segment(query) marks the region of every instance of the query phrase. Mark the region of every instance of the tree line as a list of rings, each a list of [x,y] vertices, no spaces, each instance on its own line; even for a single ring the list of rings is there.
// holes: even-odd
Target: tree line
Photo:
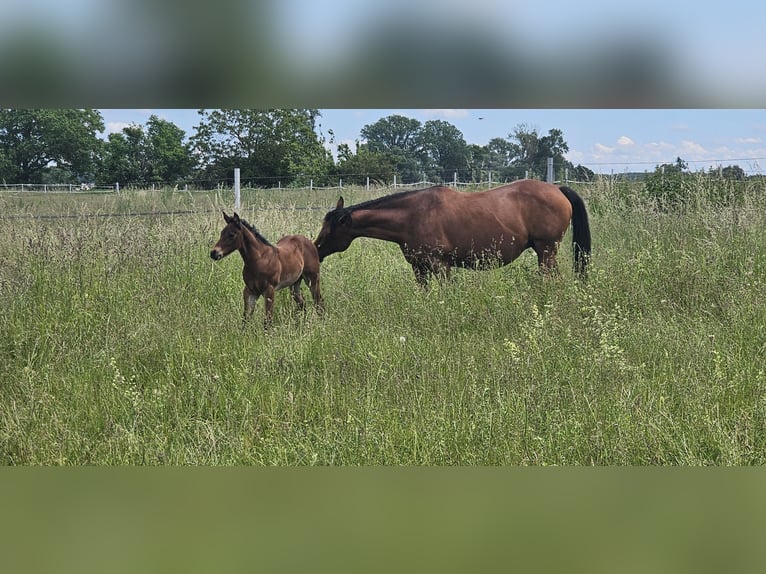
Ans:
[[[336,158],[327,147],[335,143],[332,129],[325,136],[319,125],[319,109],[260,110],[199,110],[199,123],[190,135],[173,123],[152,115],[144,125],[132,124],[103,138],[105,127],[101,113],[94,109],[1,109],[0,114],[0,180],[7,183],[82,183],[139,185],[193,182],[205,188],[231,179],[234,167],[241,169],[241,178],[259,186],[286,185],[329,185],[339,181],[362,184],[367,181],[390,182],[396,176],[401,183],[420,181],[449,182],[456,172],[461,181],[483,181],[490,176],[496,181],[524,177],[545,177],[547,157],[553,157],[557,166],[587,177],[594,175],[585,167],[571,165],[563,156],[569,149],[560,130],[553,129],[544,135],[522,124],[506,137],[493,138],[486,146],[467,144],[460,130],[444,120],[421,121],[395,114],[363,127],[354,145],[338,144]]]
[[[319,124],[321,113],[316,109],[236,110],[199,110],[199,123],[190,135],[173,123],[152,115],[144,125],[132,124],[103,138],[105,128],[102,114],[96,109],[0,109],[0,182],[29,184],[80,183],[138,185],[191,183],[207,189],[231,180],[234,168],[239,167],[242,181],[260,187],[336,184],[340,178],[349,184],[388,183],[396,177],[401,184],[426,180],[438,183],[451,182],[456,174],[461,182],[510,181],[524,177],[545,178],[548,158],[553,158],[558,180],[566,169],[571,180],[591,180],[595,174],[585,166],[574,166],[563,156],[570,150],[560,129],[551,129],[545,134],[523,123],[505,136],[493,138],[485,145],[467,144],[460,130],[445,120],[421,121],[400,115],[390,115],[363,127],[354,145],[338,143],[336,158],[327,147],[336,143],[331,129],[324,135]]]

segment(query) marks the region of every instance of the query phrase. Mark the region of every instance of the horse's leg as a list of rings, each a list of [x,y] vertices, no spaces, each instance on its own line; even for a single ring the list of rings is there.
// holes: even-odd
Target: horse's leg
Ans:
[[[323,307],[323,302],[320,290],[320,278],[318,273],[312,273],[303,275],[303,277],[309,288],[315,305],[318,311],[322,313]]]
[[[430,280],[431,271],[428,266],[424,261],[416,259],[412,259],[410,262],[417,282],[420,286],[424,288],[428,286],[429,278]]]
[[[436,262],[432,264],[432,272],[441,279],[444,283],[448,283],[451,279],[451,265],[448,263],[440,262]]]
[[[242,326],[243,331],[248,320],[254,311],[255,305],[259,295],[250,291],[248,287],[245,287],[243,291],[244,311],[243,313]]]
[[[305,301],[302,295],[301,290],[301,277],[290,287],[293,299],[298,307],[301,311],[305,310]]]
[[[263,291],[264,303],[264,329],[268,330],[272,324],[273,309],[274,305],[275,294],[275,290],[274,286],[270,285]]]
[[[537,241],[532,243],[532,246],[538,257],[538,263],[540,271],[546,274],[555,274],[557,271],[557,263],[556,259],[558,244],[557,242],[551,242]]]

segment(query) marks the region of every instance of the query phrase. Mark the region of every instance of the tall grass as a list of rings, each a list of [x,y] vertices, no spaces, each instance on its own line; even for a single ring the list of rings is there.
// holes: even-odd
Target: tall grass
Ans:
[[[755,186],[725,205],[702,197],[682,210],[661,212],[629,190],[603,182],[581,190],[589,207],[594,243],[592,269],[587,284],[573,278],[568,234],[561,249],[559,276],[540,276],[531,252],[509,266],[483,272],[457,271],[452,281],[420,289],[395,245],[363,238],[322,264],[322,285],[327,313],[297,314],[286,291],[278,294],[272,331],[262,332],[262,301],[244,333],[240,331],[242,262],[236,254],[216,263],[207,255],[223,224],[219,211],[229,203],[218,194],[124,193],[118,196],[0,196],[0,456],[2,464],[243,464],[276,465],[335,464],[587,465],[594,464],[763,464],[766,460],[766,375],[761,359],[766,349],[766,252],[763,190]],[[334,192],[275,192],[245,192],[241,214],[272,240],[288,232],[316,236],[324,212],[338,199]],[[362,189],[343,190],[348,204],[371,197]],[[70,215],[62,219],[39,218],[56,213]]]

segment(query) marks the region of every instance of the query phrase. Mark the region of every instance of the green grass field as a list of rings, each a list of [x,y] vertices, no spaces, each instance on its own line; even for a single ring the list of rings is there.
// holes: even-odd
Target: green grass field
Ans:
[[[704,188],[686,208],[662,213],[630,190],[602,182],[579,188],[589,208],[594,248],[589,282],[574,279],[569,232],[561,249],[559,277],[540,276],[532,251],[507,267],[481,272],[457,271],[451,282],[420,289],[396,245],[368,239],[357,240],[348,251],[328,257],[321,268],[326,314],[296,314],[287,290],[278,294],[272,331],[262,332],[263,301],[243,334],[240,330],[242,261],[236,253],[217,263],[207,255],[223,224],[219,209],[231,207],[231,198],[220,193],[126,192],[119,194],[0,195],[0,464],[117,465],[756,465],[766,464],[766,214],[763,184],[750,184],[730,202]],[[337,191],[245,191],[240,213],[271,240],[291,232],[315,237]],[[374,196],[359,188],[343,190],[347,205]]]

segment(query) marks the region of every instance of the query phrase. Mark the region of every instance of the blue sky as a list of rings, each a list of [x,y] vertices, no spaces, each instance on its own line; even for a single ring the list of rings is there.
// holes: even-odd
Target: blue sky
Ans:
[[[653,170],[658,163],[673,163],[678,156],[688,162],[691,169],[698,170],[723,165],[737,164],[749,173],[766,173],[766,110],[728,109],[679,109],[664,110],[610,109],[592,110],[547,109],[535,110],[500,109],[325,109],[320,119],[321,131],[327,137],[330,129],[334,133],[336,142],[353,144],[363,127],[389,115],[398,114],[417,119],[423,123],[432,119],[445,120],[457,127],[468,143],[486,145],[494,137],[506,137],[521,123],[543,134],[554,128],[562,130],[569,147],[567,159],[576,165],[583,164],[598,173]],[[178,109],[141,109],[129,110],[101,109],[108,132],[118,131],[131,123],[144,124],[152,114],[172,122],[191,135],[199,121],[198,110]]]

